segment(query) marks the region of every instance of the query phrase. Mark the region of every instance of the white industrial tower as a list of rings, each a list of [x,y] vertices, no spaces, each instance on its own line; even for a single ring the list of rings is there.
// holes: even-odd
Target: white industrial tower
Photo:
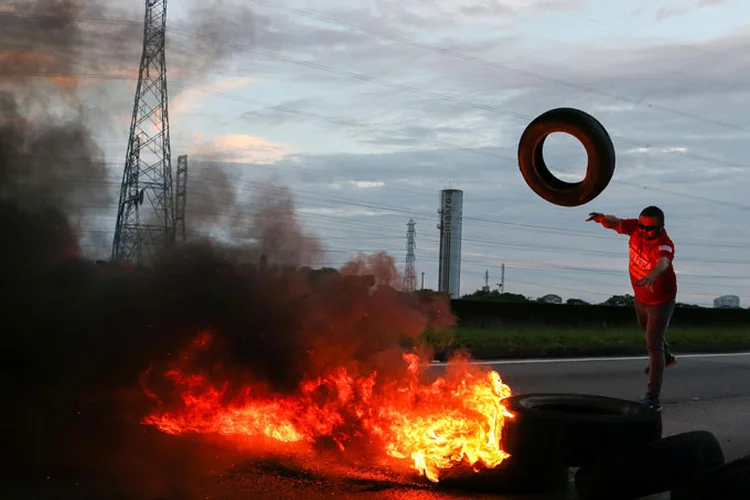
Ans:
[[[441,190],[441,207],[439,211],[441,223],[437,226],[440,232],[438,287],[438,291],[448,293],[450,297],[456,299],[460,297],[460,278],[461,256],[462,224],[463,191],[452,189]]]

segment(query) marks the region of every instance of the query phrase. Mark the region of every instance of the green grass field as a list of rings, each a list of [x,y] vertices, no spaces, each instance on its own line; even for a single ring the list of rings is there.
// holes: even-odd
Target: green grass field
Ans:
[[[471,328],[459,327],[449,332],[431,333],[424,336],[426,343],[437,348],[495,349],[513,351],[521,351],[598,350],[606,350],[641,351],[645,349],[644,333],[636,328],[586,329],[564,329],[523,327],[493,328]],[[668,340],[675,352],[721,351],[722,348],[731,349],[750,349],[750,325],[743,327],[707,328],[670,328],[668,332]]]

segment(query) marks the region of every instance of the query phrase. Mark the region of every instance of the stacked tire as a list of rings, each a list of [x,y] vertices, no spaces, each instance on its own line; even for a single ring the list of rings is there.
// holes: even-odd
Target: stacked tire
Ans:
[[[710,468],[682,481],[671,490],[671,499],[676,500],[695,500],[706,499],[729,500],[750,500],[750,455]]]
[[[635,402],[593,395],[543,393],[511,396],[503,401],[516,418],[506,420],[502,436],[503,447],[511,456],[495,469],[486,471],[467,480],[463,478],[447,478],[441,481],[442,486],[488,490],[503,494],[525,494],[548,493],[569,489],[571,468],[593,464],[629,448],[658,440],[662,434],[661,413],[651,411]]]
[[[750,500],[750,456],[726,463],[723,451],[716,437],[708,431],[701,430],[662,437],[661,412],[652,410],[636,402],[594,395],[545,393],[518,395],[505,399],[505,405],[516,417],[506,420],[502,438],[504,449],[519,463],[544,465],[543,471],[561,467],[578,469],[574,476],[574,486],[579,500],[628,500],[669,491],[674,500]]]
[[[502,439],[503,447],[511,456],[524,460],[554,462],[571,467],[580,467],[588,465],[633,446],[652,442],[659,439],[662,433],[661,413],[652,411],[636,402],[595,395],[539,393],[513,396],[505,400],[506,407],[517,417],[506,421]]]

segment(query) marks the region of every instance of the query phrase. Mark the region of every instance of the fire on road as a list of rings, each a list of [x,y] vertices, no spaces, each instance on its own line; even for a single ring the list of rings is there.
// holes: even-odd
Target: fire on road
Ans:
[[[165,377],[173,383],[180,396],[177,408],[158,410],[147,417],[144,422],[170,434],[211,434],[224,436],[239,445],[253,446],[252,438],[263,437],[283,443],[299,443],[299,450],[327,441],[335,444],[341,453],[347,454],[350,448],[366,448],[374,464],[393,459],[402,461],[433,482],[438,482],[442,471],[459,465],[470,468],[495,468],[509,456],[502,448],[501,434],[505,419],[514,417],[503,405],[503,399],[511,396],[511,389],[503,383],[498,373],[457,361],[449,365],[446,376],[428,382],[420,378],[420,358],[414,354],[403,354],[403,369],[384,376],[377,372],[355,373],[342,366],[322,376],[303,381],[296,395],[269,394],[263,386],[248,382],[232,388],[227,381],[211,381],[207,375],[191,371],[190,363],[211,341],[210,334],[204,333],[165,372]]]

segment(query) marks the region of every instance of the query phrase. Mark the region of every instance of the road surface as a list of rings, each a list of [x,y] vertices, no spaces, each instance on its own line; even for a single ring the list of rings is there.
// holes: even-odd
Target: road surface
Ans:
[[[648,362],[644,356],[624,358],[590,358],[563,360],[488,361],[484,363],[499,372],[504,382],[510,385],[514,392],[569,392],[597,394],[627,399],[640,399],[645,394],[647,377],[644,370]],[[698,354],[679,356],[677,366],[666,369],[662,397],[662,401],[666,406],[698,400],[708,401],[750,397],[750,353],[706,355]],[[439,371],[444,363],[433,363],[433,370]]]
[[[750,428],[750,352],[741,354],[693,355],[679,356],[677,365],[666,370],[662,395],[664,432],[669,435],[690,430],[705,429],[714,432],[722,442],[728,457],[750,455],[750,434],[741,430]],[[487,362],[516,393],[539,392],[569,392],[595,394],[634,400],[641,398],[645,393],[647,376],[643,371],[647,365],[647,358],[632,357],[611,359],[595,358],[568,360],[532,360]]]
[[[155,444],[144,445],[138,477],[149,486],[149,494],[140,494],[140,498],[191,500],[195,498],[232,500],[353,498],[390,500],[493,499],[512,498],[488,493],[468,493],[457,491],[445,491],[422,480],[415,481],[383,475],[366,467],[352,467],[334,474],[330,465],[313,458],[302,462],[250,458],[242,454],[212,456],[209,467],[200,467],[191,461],[189,452],[180,455],[182,463],[176,457],[170,473],[160,472],[166,460],[157,456]],[[750,453],[750,389],[750,353],[728,355],[680,356],[678,364],[666,371],[663,398],[664,433],[668,435],[692,430],[705,429],[714,432],[721,442],[728,460]],[[640,399],[646,388],[645,358],[498,361],[485,363],[497,371],[515,393],[539,392],[589,393],[629,399]],[[46,494],[35,488],[33,492],[4,494],[2,498],[124,498],[110,490],[103,497],[101,491],[93,492],[84,484],[59,484],[50,479]],[[576,499],[572,491],[558,496],[512,497],[545,500]],[[434,363],[429,369],[438,375],[445,365]],[[163,435],[161,439],[181,439]],[[667,494],[651,498],[668,498]]]

